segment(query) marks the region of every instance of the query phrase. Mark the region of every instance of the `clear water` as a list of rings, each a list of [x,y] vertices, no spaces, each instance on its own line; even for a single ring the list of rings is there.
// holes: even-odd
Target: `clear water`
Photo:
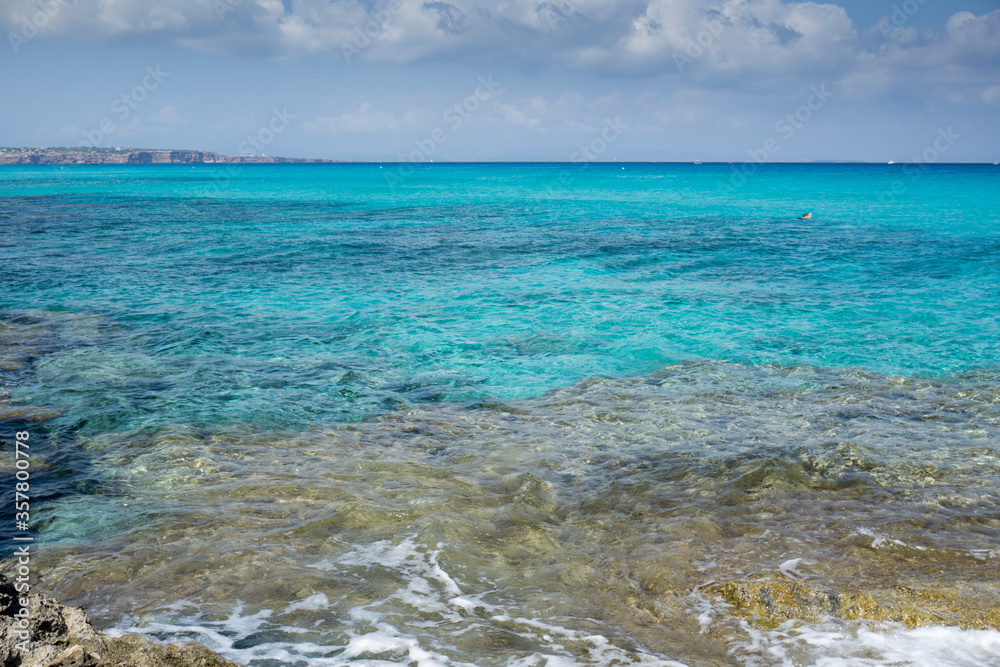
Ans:
[[[766,165],[735,189],[730,165],[462,165],[425,165],[393,188],[384,175],[396,166],[0,167],[0,377],[11,393],[1,415],[36,438],[36,488],[45,498],[34,515],[44,579],[52,593],[86,604],[104,624],[136,625],[161,638],[196,636],[243,664],[571,664],[810,664],[854,658],[858,664],[920,664],[917,646],[938,630],[968,650],[952,664],[998,664],[995,631],[947,629],[967,609],[996,607],[1000,506],[1000,171],[990,166]],[[768,630],[746,625],[710,590],[713,582],[801,576],[779,566],[797,557],[808,584],[891,597],[901,588],[934,592],[930,628],[909,630],[836,619]]]

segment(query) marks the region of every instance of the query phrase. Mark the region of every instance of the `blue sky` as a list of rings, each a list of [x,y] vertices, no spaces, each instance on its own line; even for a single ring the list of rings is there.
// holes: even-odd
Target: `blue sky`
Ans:
[[[80,145],[161,147],[356,160],[746,160],[756,157],[773,161],[828,160],[910,161],[925,155],[940,161],[1000,161],[1000,0],[857,0],[823,3],[770,0],[494,0],[157,0],[0,0],[0,89],[0,145]]]

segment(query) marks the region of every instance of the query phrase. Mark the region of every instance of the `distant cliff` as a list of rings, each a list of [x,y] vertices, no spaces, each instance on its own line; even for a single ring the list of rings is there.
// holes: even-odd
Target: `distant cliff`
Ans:
[[[344,161],[336,160],[288,158],[262,155],[242,155],[230,156],[212,152],[188,150],[154,150],[125,148],[0,148],[0,165],[19,164],[211,164],[335,163]]]

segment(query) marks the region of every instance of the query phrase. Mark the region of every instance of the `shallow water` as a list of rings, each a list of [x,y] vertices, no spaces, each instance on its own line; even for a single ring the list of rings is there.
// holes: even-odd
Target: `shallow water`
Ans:
[[[938,166],[909,181],[906,202],[880,204],[877,193],[905,174],[880,166],[767,166],[736,194],[718,186],[729,166],[639,165],[575,168],[570,186],[559,185],[560,165],[460,165],[427,167],[392,193],[373,165],[333,167],[0,169],[0,218],[4,223],[0,373],[12,397],[0,415],[33,431],[40,584],[53,594],[87,606],[102,624],[138,628],[159,638],[195,637],[242,664],[776,664],[1000,664],[996,627],[1000,546],[1000,331],[993,306],[1000,283],[1000,178],[987,167]],[[862,590],[918,624],[839,619],[752,622],[723,601],[719,584],[762,580],[799,581],[821,590]],[[792,221],[804,191],[812,194],[813,221]]]

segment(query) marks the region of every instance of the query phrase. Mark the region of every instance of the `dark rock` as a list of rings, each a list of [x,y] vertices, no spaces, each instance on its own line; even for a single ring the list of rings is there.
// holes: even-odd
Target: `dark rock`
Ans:
[[[12,616],[17,612],[18,608],[17,603],[18,599],[18,595],[13,582],[9,581],[6,577],[0,574],[0,616]]]

